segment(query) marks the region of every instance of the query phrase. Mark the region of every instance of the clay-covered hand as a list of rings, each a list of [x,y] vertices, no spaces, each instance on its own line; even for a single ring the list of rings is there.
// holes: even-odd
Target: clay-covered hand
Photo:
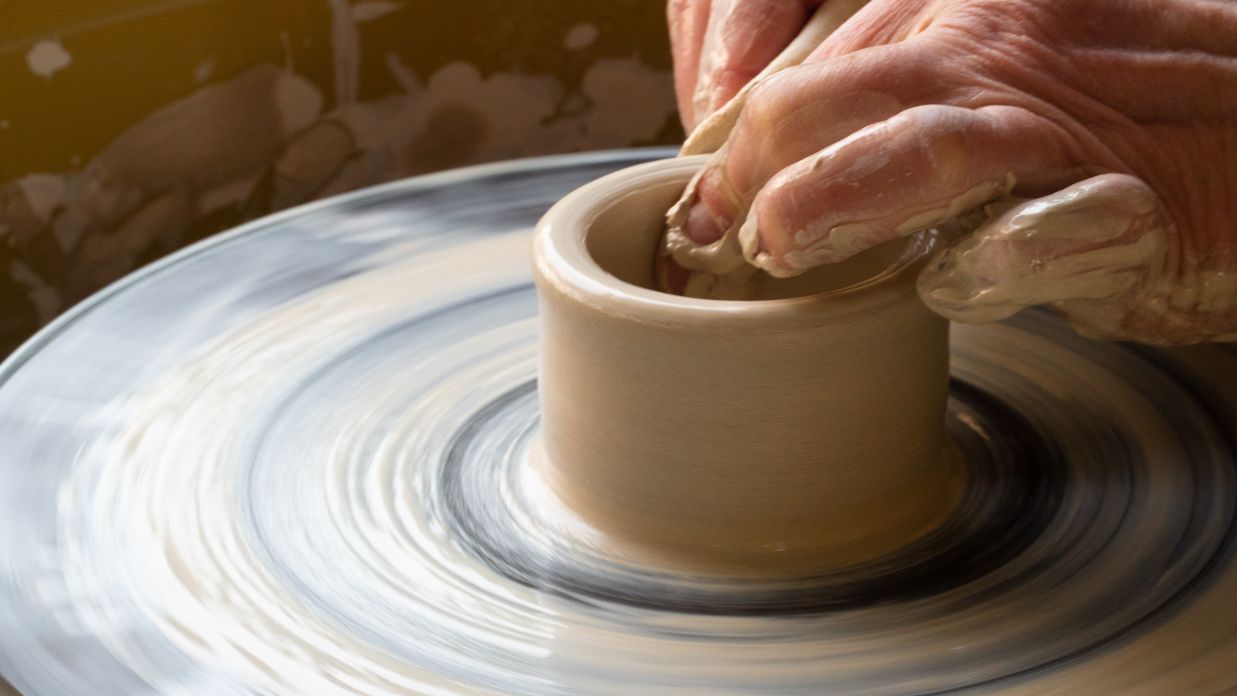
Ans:
[[[680,236],[700,246],[726,236],[739,242],[747,259],[775,275],[793,275],[816,265],[839,261],[882,242],[961,217],[979,226],[933,260],[920,279],[921,297],[938,312],[961,321],[992,321],[1034,304],[1053,303],[1085,334],[1157,343],[1237,339],[1237,3],[1215,0],[874,0],[819,44],[803,64],[776,73],[753,84],[728,140],[704,168],[680,209]],[[684,73],[699,73],[689,62],[679,72],[680,95],[698,93]],[[681,50],[676,60],[697,60],[702,51]],[[728,81],[709,93],[726,95],[734,86]],[[744,50],[756,63],[770,51]],[[679,35],[701,30],[689,21]]]
[[[675,83],[681,120],[689,131],[704,118],[735,96],[739,90],[755,77],[802,31],[810,15],[823,0],[670,0],[666,9],[674,60]]]

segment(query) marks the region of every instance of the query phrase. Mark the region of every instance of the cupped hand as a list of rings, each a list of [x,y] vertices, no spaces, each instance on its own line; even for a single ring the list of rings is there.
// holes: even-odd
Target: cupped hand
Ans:
[[[727,142],[701,171],[681,209],[681,236],[700,246],[728,235],[742,241],[749,261],[775,275],[793,275],[820,264],[841,261],[871,246],[970,214],[980,225],[932,261],[920,278],[920,295],[936,311],[963,322],[999,319],[1032,304],[1055,304],[1084,334],[1157,343],[1237,339],[1237,3],[1214,0],[873,0],[820,43],[802,65],[782,70],[753,84]],[[788,43],[813,10],[810,1],[719,0],[672,4],[679,94],[691,104],[690,123],[718,107]]]

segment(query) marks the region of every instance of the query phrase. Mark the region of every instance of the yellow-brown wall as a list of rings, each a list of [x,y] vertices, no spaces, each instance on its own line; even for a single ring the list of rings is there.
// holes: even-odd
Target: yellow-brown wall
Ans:
[[[289,205],[400,177],[472,163],[543,153],[676,142],[682,137],[676,121],[662,0],[0,0],[0,356],[76,301],[140,265],[214,232]]]

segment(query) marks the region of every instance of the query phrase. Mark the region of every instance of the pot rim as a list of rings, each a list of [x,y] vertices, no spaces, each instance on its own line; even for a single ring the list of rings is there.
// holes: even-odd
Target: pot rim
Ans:
[[[938,245],[938,232],[928,229],[906,238],[903,253],[891,264],[860,281],[847,286],[800,297],[756,300],[724,300],[683,297],[624,282],[601,267],[586,247],[587,232],[598,217],[632,192],[677,181],[685,185],[709,157],[705,155],[657,160],[629,167],[599,178],[568,194],[552,207],[537,224],[533,255],[534,278],[541,292],[567,297],[607,314],[655,324],[715,326],[762,326],[789,321],[811,325],[836,322],[856,313],[867,314],[903,301],[908,293],[915,293],[915,277]]]

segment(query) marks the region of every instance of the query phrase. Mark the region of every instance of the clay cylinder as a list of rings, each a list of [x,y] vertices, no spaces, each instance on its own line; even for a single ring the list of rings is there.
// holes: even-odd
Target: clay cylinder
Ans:
[[[629,552],[696,567],[732,571],[813,573],[858,563],[895,551],[939,524],[956,498],[957,473],[943,454],[948,364],[948,324],[919,303],[914,278],[936,241],[927,233],[881,246],[846,262],[761,288],[762,301],[720,301],[679,297],[654,290],[654,262],[666,211],[703,160],[695,157],[653,162],[611,174],[568,195],[540,220],[534,248],[534,270],[540,305],[541,347],[539,385],[542,419],[541,477],[562,502]]]

